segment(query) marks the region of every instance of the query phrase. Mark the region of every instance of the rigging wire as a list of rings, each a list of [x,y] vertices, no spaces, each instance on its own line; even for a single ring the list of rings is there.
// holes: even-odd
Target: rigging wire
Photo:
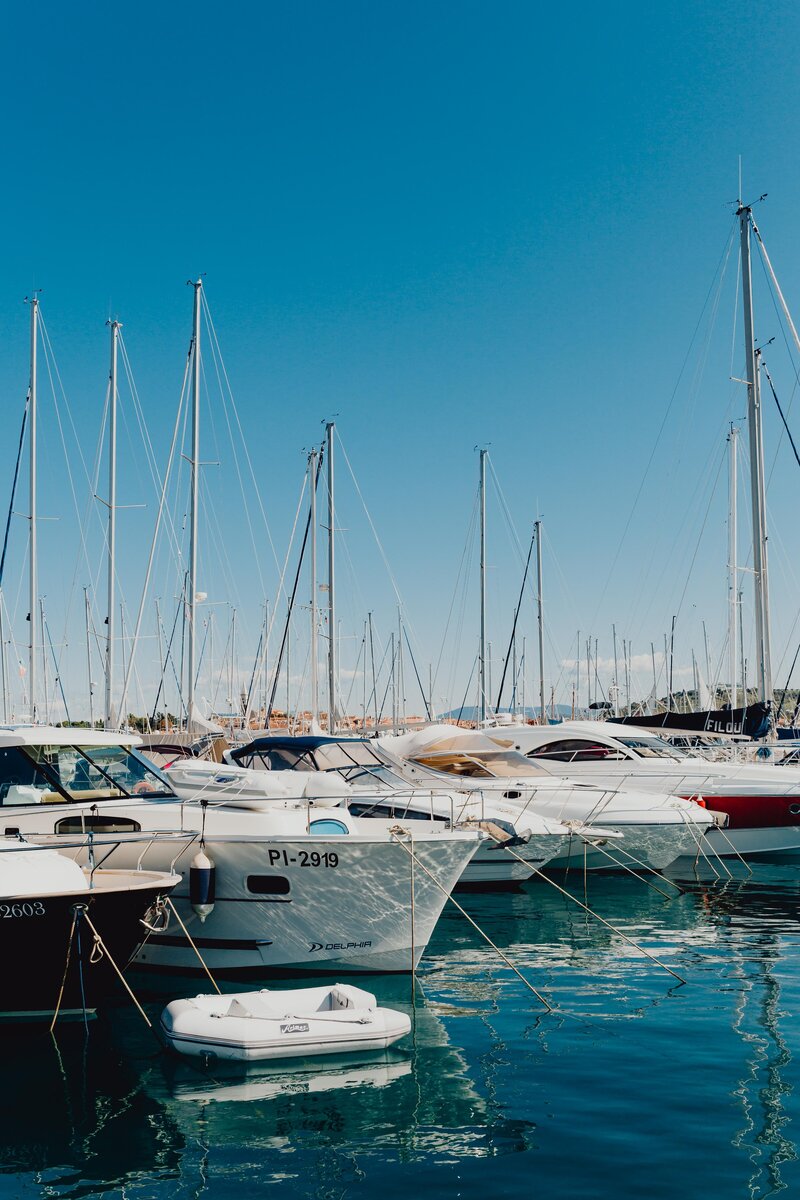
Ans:
[[[800,455],[791,432],[785,415],[769,372],[764,361],[762,359],[761,367],[767,379],[785,430],[790,442],[793,453],[798,466],[800,466]]]
[[[21,461],[30,402],[30,389],[26,397],[21,426],[15,467],[3,541],[2,552],[0,559],[0,589],[2,585],[12,517]]]
[[[691,354],[710,300],[716,286],[718,293],[721,288],[733,242],[736,224],[733,220],[723,252],[719,260],[691,337],[680,369],[633,501],[630,512],[608,571],[605,582],[598,597],[592,624],[596,623],[597,615],[614,572],[633,519],[639,508],[639,501],[644,490],[653,463],[682,381]]]

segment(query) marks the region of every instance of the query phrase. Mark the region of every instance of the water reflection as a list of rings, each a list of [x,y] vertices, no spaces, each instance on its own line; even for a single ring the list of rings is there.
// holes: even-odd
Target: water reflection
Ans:
[[[92,1025],[87,1042],[80,1026],[59,1028],[57,1043],[40,1034],[4,1036],[2,1048],[7,1099],[0,1156],[0,1196],[87,1197],[107,1192],[130,1199],[209,1195],[224,1200],[272,1183],[281,1196],[404,1196],[414,1187],[436,1194],[522,1194],[534,1173],[539,1187],[575,1197],[702,1195],[759,1199],[800,1185],[796,1140],[798,1036],[792,1016],[800,1002],[800,880],[797,871],[770,868],[732,880],[692,876],[679,882],[684,892],[669,901],[636,881],[589,877],[586,900],[624,933],[640,941],[688,980],[683,988],[631,947],[543,884],[514,895],[466,897],[465,905],[495,943],[554,1001],[559,1011],[549,1017],[474,929],[453,911],[440,922],[418,981],[413,1036],[383,1054],[249,1067],[215,1064],[211,1069],[161,1053],[133,1009],[121,1008]],[[371,982],[380,1002],[410,1011],[410,983],[392,976]],[[186,980],[164,978],[158,995],[145,995],[148,1011],[157,1014],[166,995],[190,994]],[[582,879],[571,884],[583,899]]]

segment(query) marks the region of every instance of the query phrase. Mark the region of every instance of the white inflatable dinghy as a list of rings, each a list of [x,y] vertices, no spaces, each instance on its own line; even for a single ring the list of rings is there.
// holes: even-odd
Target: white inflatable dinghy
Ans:
[[[274,1059],[384,1049],[410,1031],[410,1019],[406,1014],[392,1009],[378,1007],[375,996],[353,986],[334,984],[333,986],[280,991],[262,990],[223,995],[208,994],[170,1002],[161,1015],[161,1032],[170,1046],[182,1054],[243,1061]]]

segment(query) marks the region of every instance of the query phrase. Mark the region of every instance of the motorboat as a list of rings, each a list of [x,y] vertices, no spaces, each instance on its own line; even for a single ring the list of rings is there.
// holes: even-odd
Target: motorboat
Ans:
[[[573,841],[566,852],[549,862],[549,869],[563,870],[577,864],[592,869],[608,870],[619,864],[644,866],[655,871],[663,869],[682,856],[702,854],[704,834],[718,822],[713,813],[690,800],[662,789],[621,789],[613,785],[573,777],[568,771],[559,779],[519,752],[506,732],[473,730],[437,723],[409,733],[378,738],[378,744],[406,764],[406,776],[418,785],[455,777],[459,786],[490,794],[514,805],[517,810],[531,810],[563,822],[577,822],[596,830],[611,829],[625,834],[621,847],[595,847],[585,838]]]
[[[537,767],[555,777],[564,777],[618,790],[619,794],[670,792],[724,814],[728,819],[727,827],[712,829],[703,842],[704,852],[724,857],[773,857],[800,854],[800,767],[756,762],[711,761],[666,742],[656,732],[602,721],[570,721],[550,726],[526,725],[504,726],[486,731],[495,743],[526,756]]]
[[[181,882],[177,873],[149,870],[85,869],[64,854],[8,836],[0,838],[0,947],[5,965],[3,987],[0,996],[0,1019],[36,1020],[92,1014],[119,986],[109,957],[123,969],[145,936],[142,920]],[[97,935],[104,945],[98,948]]]
[[[90,837],[116,841],[103,853],[110,865],[126,868],[141,862],[157,870],[174,863],[185,876],[173,899],[184,926],[152,933],[135,960],[144,967],[201,972],[197,951],[212,971],[261,975],[279,972],[408,971],[419,962],[444,904],[482,839],[480,831],[456,831],[409,822],[367,820],[307,799],[239,800],[178,799],[170,780],[138,753],[136,736],[64,727],[8,726],[0,728],[0,833],[21,833],[32,839]],[[191,881],[205,872],[206,896],[193,895]],[[174,842],[161,839],[178,831],[186,841],[177,859]],[[145,832],[153,836],[145,850],[130,843]],[[209,865],[191,866],[200,857]]]
[[[337,983],[332,986],[285,990],[264,989],[233,994],[208,994],[172,1001],[163,1011],[160,1022],[161,1033],[168,1045],[181,1054],[239,1061],[257,1061],[383,1050],[410,1032],[411,1022],[406,1013],[378,1006],[375,996],[356,987]]]
[[[222,765],[180,756],[163,769],[181,798],[199,794],[210,798],[279,800],[287,797],[346,807],[353,816],[414,823],[415,828],[479,829],[487,836],[459,879],[459,887],[495,887],[522,882],[568,849],[571,839],[580,837],[578,831],[530,809],[524,813],[496,796],[455,789],[412,788],[402,776],[402,767],[369,739],[330,736],[276,737],[268,736],[228,752]]]

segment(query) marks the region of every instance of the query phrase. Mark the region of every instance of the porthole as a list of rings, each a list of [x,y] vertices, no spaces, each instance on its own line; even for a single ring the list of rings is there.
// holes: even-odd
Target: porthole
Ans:
[[[342,835],[347,835],[349,830],[346,824],[338,819],[330,818],[319,818],[310,822],[309,828],[309,832],[313,834]]]
[[[790,814],[795,815],[800,815],[800,804],[791,804],[789,807]]]
[[[54,831],[58,834],[81,835],[88,832],[114,834],[141,832],[141,825],[134,820],[117,816],[91,814],[87,813],[63,818],[56,823]]]
[[[246,880],[246,885],[249,892],[258,895],[273,895],[277,896],[287,895],[290,890],[289,880],[285,877],[274,875],[249,875]]]

